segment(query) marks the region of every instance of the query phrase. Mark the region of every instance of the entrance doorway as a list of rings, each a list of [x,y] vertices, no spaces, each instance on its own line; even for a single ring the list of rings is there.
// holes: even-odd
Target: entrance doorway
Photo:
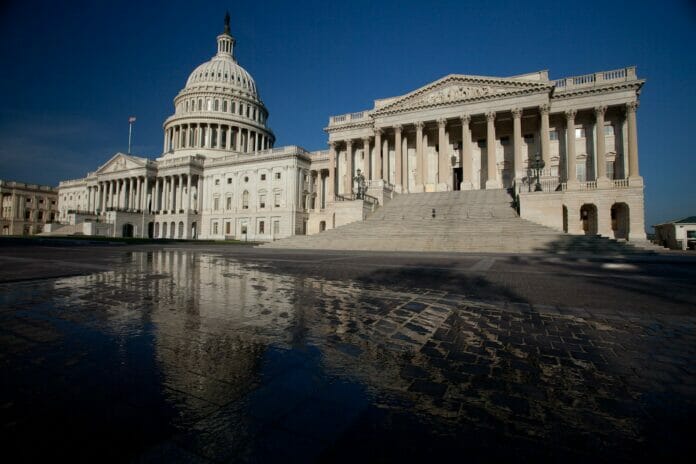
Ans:
[[[133,237],[133,225],[129,223],[127,223],[123,225],[122,233],[122,237],[127,238],[129,238]]]
[[[154,236],[154,224],[153,222],[149,222],[148,225],[148,230],[147,234],[148,238],[152,239]]]
[[[585,235],[597,235],[598,231],[597,220],[597,207],[593,204],[584,204],[580,210],[580,218],[582,222],[582,227]]]
[[[457,168],[453,168],[453,190],[455,191],[459,191],[461,187],[461,185],[463,174],[463,169],[464,168],[461,167]]]
[[[629,239],[629,206],[625,203],[615,203],[611,208],[611,225],[615,239]]]

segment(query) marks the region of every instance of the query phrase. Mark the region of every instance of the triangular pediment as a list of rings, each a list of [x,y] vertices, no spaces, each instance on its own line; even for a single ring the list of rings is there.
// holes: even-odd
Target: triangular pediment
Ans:
[[[405,95],[394,99],[376,110],[377,113],[398,112],[435,106],[477,101],[551,90],[551,83],[534,81],[518,78],[503,78],[461,75],[449,75]]]
[[[96,172],[98,174],[105,174],[126,171],[133,169],[142,168],[146,167],[147,161],[145,158],[136,157],[131,155],[127,155],[122,153],[117,153],[109,160],[101,166],[100,166]]]

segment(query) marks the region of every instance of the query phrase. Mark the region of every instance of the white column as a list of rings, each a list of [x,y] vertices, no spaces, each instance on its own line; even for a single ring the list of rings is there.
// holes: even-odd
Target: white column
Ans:
[[[198,177],[197,200],[197,208],[196,208],[199,213],[203,210],[203,180],[199,173]]]
[[[487,148],[487,168],[488,172],[487,174],[486,189],[495,189],[500,188],[500,184],[498,180],[497,171],[496,137],[495,124],[496,112],[486,112],[487,124],[487,140],[486,144]]]
[[[329,163],[328,186],[328,201],[333,202],[335,197],[334,198],[335,187],[336,165],[336,142],[329,142]]]
[[[383,132],[381,128],[377,128],[374,130],[375,138],[375,152],[370,164],[371,173],[370,180],[377,180],[381,178],[381,136]]]
[[[191,200],[192,196],[191,191],[191,173],[187,174],[187,183],[186,204],[186,208],[185,208],[187,212],[192,209],[191,204]]]
[[[466,114],[461,116],[462,128],[462,145],[460,149],[461,153],[461,158],[460,163],[462,167],[462,173],[461,190],[470,190],[474,187],[472,183],[473,177],[473,162],[471,140],[471,134],[470,123],[471,119],[470,115]]]
[[[402,142],[402,125],[394,125],[395,155],[396,169],[394,184],[403,191],[407,185],[408,176],[403,174],[407,171],[407,165],[403,163]]]
[[[352,172],[353,174],[353,167],[352,144],[352,140],[346,140],[346,161],[344,193],[349,196],[352,192],[353,180]]]
[[[366,179],[371,179],[371,171],[372,169],[370,161],[371,156],[370,149],[370,137],[363,137],[363,159],[362,168],[363,172],[362,173]]]
[[[599,106],[594,109],[596,118],[595,129],[596,146],[595,151],[595,161],[597,169],[597,182],[603,182],[608,181],[606,170],[606,148],[604,128],[604,117],[607,107],[605,106]]]
[[[424,123],[420,121],[415,124],[416,130],[416,191],[425,192],[425,184],[427,181],[426,163],[424,162],[423,145],[423,133]]]
[[[575,117],[577,112],[574,108],[565,112],[567,124],[566,125],[566,177],[567,183],[577,183],[577,176],[575,171],[576,167],[575,132]]]
[[[443,185],[448,185],[452,183],[449,180],[449,163],[447,154],[448,150],[448,142],[446,132],[446,119],[440,119],[437,121],[438,127],[438,171],[438,184]]]
[[[511,109],[513,120],[513,135],[514,165],[513,170],[515,179],[522,179],[525,175],[523,168],[522,149],[521,119],[522,114],[522,110],[518,108]]]
[[[629,174],[629,178],[636,178],[640,177],[639,171],[638,154],[637,122],[636,115],[638,105],[638,101],[627,103],[626,108],[628,139],[628,144]]]
[[[540,141],[542,158],[545,164],[546,169],[550,169],[550,133],[549,120],[550,106],[546,104],[539,106],[539,109],[541,118]]]

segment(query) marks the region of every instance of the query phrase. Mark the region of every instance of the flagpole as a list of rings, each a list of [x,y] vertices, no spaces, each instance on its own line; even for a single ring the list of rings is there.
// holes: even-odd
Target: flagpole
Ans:
[[[128,148],[128,154],[132,153],[131,152],[131,148],[132,132],[132,122],[129,118],[129,129]]]
[[[131,152],[132,132],[132,128],[133,124],[136,120],[136,116],[130,116],[128,120],[129,122],[129,128],[128,147],[128,153],[130,156]]]

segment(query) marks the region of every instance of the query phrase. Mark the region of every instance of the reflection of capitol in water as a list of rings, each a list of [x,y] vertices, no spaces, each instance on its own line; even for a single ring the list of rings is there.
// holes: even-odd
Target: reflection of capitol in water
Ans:
[[[321,369],[332,375],[346,376],[375,387],[403,389],[409,385],[399,378],[399,352],[384,350],[391,340],[373,327],[376,317],[369,316],[372,311],[384,312],[391,298],[403,300],[404,295],[381,289],[367,289],[353,282],[334,282],[299,276],[276,274],[258,265],[242,263],[223,254],[166,249],[149,252],[132,252],[124,258],[123,265],[113,271],[69,279],[69,287],[75,291],[71,296],[105,309],[104,329],[124,338],[139,334],[151,334],[153,353],[161,369],[164,387],[220,405],[239,397],[257,380],[264,356],[269,346],[279,349],[304,349],[309,345],[320,349]]]
[[[535,385],[541,397],[555,398],[561,391],[565,397],[587,396],[586,385],[606,375],[580,363],[543,363],[544,348],[531,343],[512,346],[496,327],[502,324],[528,324],[527,318],[534,318],[543,338],[545,330],[594,332],[591,323],[570,316],[508,313],[495,305],[466,301],[464,296],[438,291],[409,290],[401,291],[357,281],[334,281],[297,274],[284,274],[262,264],[240,262],[229,254],[203,250],[199,251],[163,250],[123,253],[123,262],[112,271],[56,281],[54,291],[65,298],[58,306],[73,311],[76,321],[89,317],[88,327],[106,335],[123,350],[124,372],[133,373],[135,390],[150,389],[150,396],[164,402],[188,425],[196,423],[222,406],[248,407],[253,413],[255,401],[282,403],[298,396],[287,391],[299,388],[312,395],[334,383],[348,383],[358,391],[356,403],[366,402],[385,410],[422,414],[426,420],[436,416],[448,423],[458,415],[459,405],[474,422],[483,416],[503,423],[514,419],[508,406],[519,399],[498,396],[500,388],[519,393],[536,425],[521,421],[518,425],[542,438],[548,433],[541,418],[560,409],[559,421],[575,429],[591,431],[595,422],[561,400],[548,402],[529,399],[519,385]],[[632,439],[636,424],[628,420],[615,426],[620,435]]]

